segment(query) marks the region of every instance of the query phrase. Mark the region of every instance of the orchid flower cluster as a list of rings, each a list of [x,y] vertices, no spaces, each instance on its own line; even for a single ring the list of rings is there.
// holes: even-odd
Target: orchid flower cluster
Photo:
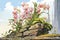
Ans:
[[[35,13],[39,15],[43,13],[45,11],[41,11],[43,10],[41,9],[46,10],[48,11],[50,7],[48,6],[50,5],[43,4],[39,3],[41,4],[35,5],[37,7],[30,7],[28,3],[23,3],[21,4],[22,8],[23,11],[19,10],[21,9],[14,8],[13,14],[14,20],[16,23],[17,19],[22,19],[23,20],[28,18],[32,19],[33,14]],[[20,11],[20,13],[17,12]],[[35,4],[34,2],[33,5]]]
[[[20,30],[20,28],[22,28],[22,27],[30,27],[35,24],[34,23],[39,22],[44,25],[47,26],[47,28],[48,30],[51,30],[52,26],[50,27],[50,25],[45,21],[46,20],[46,18],[44,18],[43,17],[41,18],[40,16],[41,16],[41,14],[45,13],[46,14],[46,11],[48,11],[47,13],[49,13],[49,8],[51,7],[45,3],[44,4],[39,3],[38,5],[36,2],[33,2],[33,7],[32,6],[29,6],[29,4],[28,3],[23,3],[21,4],[21,8],[19,9],[18,8],[14,8],[14,11],[12,13],[13,14],[13,17],[14,19],[13,19],[13,22],[12,22],[13,26],[12,26],[14,28],[14,25],[16,30]],[[47,24],[47,25],[44,24]],[[24,24],[24,23],[26,23]],[[48,27],[49,26],[49,28]],[[48,26],[47,26],[48,25]],[[50,28],[50,29],[49,28]]]

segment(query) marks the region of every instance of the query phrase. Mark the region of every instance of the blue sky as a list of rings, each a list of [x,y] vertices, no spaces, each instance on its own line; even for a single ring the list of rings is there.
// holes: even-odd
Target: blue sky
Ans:
[[[9,2],[11,2],[13,6],[17,6],[20,5],[21,2],[28,2],[30,0],[0,0],[0,11],[4,9],[2,8],[4,8],[6,3]]]
[[[31,0],[0,0],[0,11],[4,9],[5,5],[7,2],[11,2],[13,6],[17,6],[21,4],[21,2],[29,2]],[[40,1],[42,0],[38,0],[36,1]]]

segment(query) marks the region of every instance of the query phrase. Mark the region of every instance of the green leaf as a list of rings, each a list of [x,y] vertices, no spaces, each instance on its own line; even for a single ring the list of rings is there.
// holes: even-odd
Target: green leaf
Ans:
[[[53,29],[52,28],[52,25],[46,22],[45,21],[44,26],[45,28],[49,30]]]

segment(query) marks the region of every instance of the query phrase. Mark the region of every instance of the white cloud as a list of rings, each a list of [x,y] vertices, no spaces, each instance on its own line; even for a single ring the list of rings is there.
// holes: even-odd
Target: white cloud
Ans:
[[[12,6],[11,2],[7,2],[5,6],[5,9],[4,10],[12,11],[13,9],[13,4]]]
[[[12,13],[14,6],[10,3],[12,2],[7,2],[5,5],[5,6],[4,10],[0,12],[1,14],[0,13],[0,18],[1,20],[6,19],[4,20],[11,18],[12,18]]]
[[[12,13],[14,6],[10,3],[12,2],[7,2],[4,9],[5,14],[9,17],[6,18],[12,18]]]

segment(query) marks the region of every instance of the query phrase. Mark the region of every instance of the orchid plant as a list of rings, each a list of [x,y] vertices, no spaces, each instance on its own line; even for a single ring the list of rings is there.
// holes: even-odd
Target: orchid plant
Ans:
[[[22,3],[21,7],[22,7],[22,10],[19,9],[18,8],[14,8],[14,10],[12,14],[13,14],[13,19],[10,19],[9,23],[10,22],[10,24],[12,26],[13,29],[9,30],[9,33],[11,30],[12,32],[18,32],[21,31],[20,29],[22,28],[27,28],[27,27],[29,28],[30,27],[33,25],[37,23],[40,23],[43,24],[43,28],[45,28],[48,31],[52,29],[52,25],[46,21],[47,20],[46,17],[40,17],[41,16],[41,14],[45,13],[46,14],[46,12],[45,11],[48,11],[47,13],[49,13],[49,8],[50,8],[50,6],[44,3],[44,4],[38,4],[36,2],[33,2],[34,7],[30,7],[28,3]],[[22,11],[22,10],[24,10]],[[41,33],[42,34],[42,33]]]

